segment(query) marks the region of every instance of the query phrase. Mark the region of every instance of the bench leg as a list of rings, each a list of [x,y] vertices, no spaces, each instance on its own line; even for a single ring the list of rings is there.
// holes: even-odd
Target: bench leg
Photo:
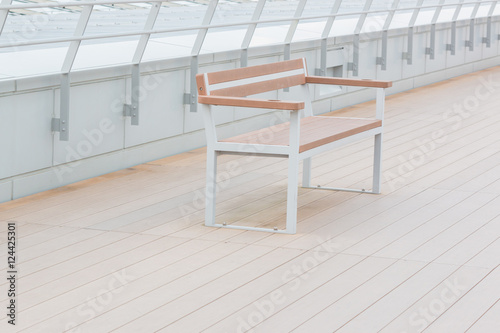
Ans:
[[[373,176],[373,187],[372,189],[373,193],[380,194],[381,192],[381,178],[382,174],[381,173],[382,169],[381,165],[382,161],[382,134],[376,134],[374,141],[374,153]]]
[[[312,163],[311,158],[307,158],[303,160],[303,170],[302,187],[310,187],[311,185],[311,165]]]
[[[213,150],[207,150],[207,156],[206,179],[205,202],[205,226],[215,226],[215,219],[216,197],[216,189],[217,183],[216,179],[217,173],[217,153]]]
[[[299,163],[298,158],[290,156],[288,162],[288,177],[287,200],[286,228],[286,233],[292,234],[296,234],[297,214],[298,185],[298,179]]]

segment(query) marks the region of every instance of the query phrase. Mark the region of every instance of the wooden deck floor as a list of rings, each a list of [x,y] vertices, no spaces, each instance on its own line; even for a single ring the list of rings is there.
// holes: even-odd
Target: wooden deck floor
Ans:
[[[18,314],[15,332],[248,332],[422,332],[500,332],[500,66],[395,95],[387,99],[383,195],[299,189],[299,222],[296,236],[203,227],[204,149],[192,151],[0,205],[1,239],[0,267],[6,271],[6,221],[18,222]],[[283,159],[223,156],[218,166],[221,174],[217,222],[280,227],[284,226],[286,165]],[[313,184],[370,188],[372,143],[370,139],[313,159]],[[369,115],[374,103],[365,103],[340,112],[350,116]],[[7,303],[7,281],[2,278],[0,298],[4,310]],[[4,316],[0,332],[10,331]]]

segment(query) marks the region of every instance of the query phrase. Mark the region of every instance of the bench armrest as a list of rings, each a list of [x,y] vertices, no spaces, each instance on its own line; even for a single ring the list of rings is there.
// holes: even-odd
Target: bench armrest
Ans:
[[[218,105],[229,106],[244,107],[259,108],[274,109],[287,110],[297,110],[304,109],[305,104],[303,102],[287,101],[273,100],[251,99],[238,97],[216,96],[198,96],[198,102],[202,104]]]
[[[336,78],[332,77],[312,76],[306,76],[306,83],[321,84],[339,85],[352,86],[371,87],[378,88],[388,88],[392,86],[392,81],[381,81],[365,79],[356,79]]]

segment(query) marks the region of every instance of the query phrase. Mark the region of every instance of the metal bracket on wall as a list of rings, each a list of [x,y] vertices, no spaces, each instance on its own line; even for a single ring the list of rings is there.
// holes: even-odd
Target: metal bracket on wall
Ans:
[[[325,72],[322,68],[315,68],[315,70],[314,75],[317,76],[325,76],[326,73]]]
[[[356,64],[352,62],[348,62],[347,65],[347,70],[350,71],[354,71],[352,72],[356,71],[356,73],[358,69],[357,66],[358,68],[357,64]]]
[[[434,49],[429,47],[425,49],[425,53],[426,55],[430,55],[430,59],[434,59]]]
[[[190,93],[185,93],[183,96],[183,104],[186,105],[190,105],[190,112],[197,112],[197,89],[196,76],[198,73],[198,57],[196,56],[192,56],[191,58],[190,75]]]
[[[358,76],[359,55],[359,35],[355,35],[353,41],[353,62],[349,62],[347,65],[347,69],[348,71],[352,71],[353,76]]]
[[[131,125],[139,125],[139,105],[140,83],[140,66],[141,65],[137,64],[132,65],[131,89],[131,104],[125,104],[123,108],[123,112],[124,116],[131,117]]]
[[[385,30],[383,31],[382,40],[382,52],[381,57],[376,57],[376,63],[377,65],[381,65],[381,70],[383,70],[385,71],[387,67],[386,65],[388,41],[388,34],[387,30]]]
[[[384,57],[376,57],[376,63],[377,65],[381,65],[382,66],[381,69],[384,70],[385,70],[386,65],[386,61],[385,61]]]
[[[487,45],[485,46],[488,48],[492,47],[491,46],[491,42],[492,28],[492,21],[491,17],[488,17],[487,22],[487,26],[486,37],[483,37],[482,39],[482,43]]]
[[[403,59],[407,60],[407,64],[410,65],[412,64],[413,52],[413,27],[410,27],[408,31],[408,39],[407,52],[403,52]]]
[[[456,22],[453,22],[451,28],[451,37],[450,44],[447,44],[445,49],[451,51],[450,55],[455,55],[456,47]]]
[[[470,22],[469,35],[469,40],[465,41],[465,46],[469,48],[469,51],[474,51],[474,40],[475,32],[474,34],[475,27],[474,20],[473,18]]]
[[[431,59],[435,59],[434,48],[435,50],[435,34],[436,36],[435,27],[436,29],[435,24],[432,24],[431,28],[430,41],[430,46],[425,49],[425,54],[430,56],[429,58]]]
[[[62,141],[69,141],[69,124],[70,90],[70,82],[69,73],[64,73],[61,75],[60,96],[60,118],[52,118],[51,129],[60,133],[59,138]]]

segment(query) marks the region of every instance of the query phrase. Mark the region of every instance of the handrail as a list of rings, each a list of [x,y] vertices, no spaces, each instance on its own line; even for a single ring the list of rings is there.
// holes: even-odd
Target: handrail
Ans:
[[[136,36],[146,34],[157,34],[173,32],[220,28],[257,24],[288,22],[298,19],[290,16],[290,18],[280,18],[260,20],[254,20],[230,23],[212,24],[186,27],[163,29],[144,30],[119,33],[91,35],[85,36],[75,36],[63,38],[57,38],[40,40],[20,41],[22,42],[0,44],[0,48],[46,44],[55,43],[101,39],[119,37]],[[387,9],[372,10],[321,15],[309,16],[299,18],[299,20],[311,20],[325,18],[345,16],[351,16],[359,14],[364,15],[364,14],[383,13],[387,12]],[[436,8],[441,5],[428,5],[430,6],[400,8],[393,11],[403,11],[415,9]],[[90,5],[119,3],[106,1],[101,3],[85,2],[76,2],[79,6]],[[450,4],[443,5],[443,7],[468,4],[477,4],[477,2]],[[500,0],[488,0],[483,3],[498,3]],[[121,3],[137,3],[137,1],[126,0]],[[5,9],[10,6],[0,6],[0,10]],[[154,0],[150,2],[164,2],[160,0]],[[71,2],[72,6],[74,6],[75,2]],[[462,20],[467,20],[470,18],[465,18]],[[61,6],[52,6],[56,8]]]

